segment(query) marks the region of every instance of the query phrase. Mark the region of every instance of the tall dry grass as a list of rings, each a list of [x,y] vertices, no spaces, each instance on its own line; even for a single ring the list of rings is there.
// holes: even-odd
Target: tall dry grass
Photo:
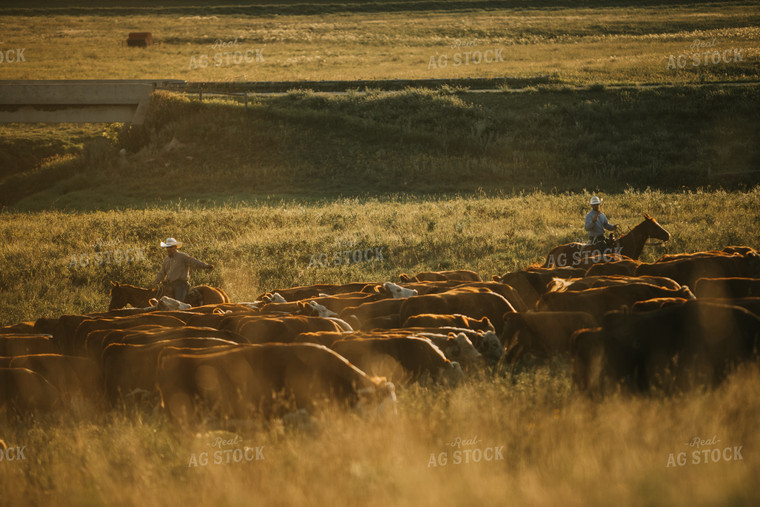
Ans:
[[[556,362],[518,375],[474,378],[454,390],[413,387],[399,391],[399,416],[387,420],[349,412],[320,413],[309,425],[293,426],[276,419],[242,428],[204,428],[195,433],[177,430],[159,414],[116,412],[84,420],[39,421],[3,426],[3,437],[10,446],[25,446],[25,461],[0,463],[0,476],[6,505],[45,503],[49,505],[113,504],[128,505],[251,505],[474,505],[754,505],[760,498],[754,482],[760,470],[756,422],[760,414],[760,373],[756,365],[738,372],[716,391],[694,393],[675,398],[614,396],[600,403],[580,397],[570,386],[566,363]],[[729,461],[697,463],[689,444],[695,437],[716,442],[701,449],[731,449]],[[261,460],[250,461],[214,463],[214,452],[263,446]],[[464,450],[499,448],[503,459],[466,463]],[[669,455],[688,454],[685,466],[668,466]],[[193,465],[204,450],[210,455],[208,465]],[[238,443],[212,448],[218,437]],[[460,463],[455,464],[455,451],[462,451]],[[457,438],[466,442],[454,448]]]

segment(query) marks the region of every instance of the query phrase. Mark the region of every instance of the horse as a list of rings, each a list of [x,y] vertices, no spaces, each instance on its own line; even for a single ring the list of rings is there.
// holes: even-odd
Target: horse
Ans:
[[[594,262],[616,260],[628,258],[637,260],[641,254],[647,240],[651,237],[665,242],[669,240],[671,235],[653,218],[645,213],[644,220],[622,236],[616,239],[613,237],[605,243],[607,247],[603,250],[597,245],[575,242],[569,243],[555,247],[549,253],[546,261],[542,267],[575,266],[588,263],[590,257]]]
[[[145,308],[149,307],[151,298],[156,298],[157,293],[156,289],[144,288],[112,281],[111,283],[109,311],[122,308],[129,304],[136,308]]]
[[[111,299],[109,305],[109,310],[119,309],[129,304],[137,308],[146,308],[153,305],[151,300],[157,300],[164,296],[173,297],[173,290],[170,284],[161,284],[158,290],[138,287],[126,284],[121,284],[117,282],[111,282],[112,287],[110,293]],[[222,289],[204,285],[192,287],[188,292],[187,298],[187,303],[193,306],[200,306],[208,304],[226,303],[230,303],[229,297]]]

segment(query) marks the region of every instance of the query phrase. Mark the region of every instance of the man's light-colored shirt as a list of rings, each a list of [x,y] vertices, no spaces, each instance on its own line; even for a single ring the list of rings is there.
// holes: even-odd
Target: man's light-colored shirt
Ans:
[[[606,216],[600,212],[595,223],[593,219],[597,212],[592,210],[587,213],[585,220],[585,229],[588,233],[589,240],[604,234],[605,229],[611,231],[615,229],[614,226],[610,225]]]
[[[167,256],[164,260],[163,264],[156,277],[154,284],[158,284],[165,278],[171,282],[179,280],[187,281],[190,267],[206,269],[209,265],[190,256],[182,252],[177,251],[171,256]]]

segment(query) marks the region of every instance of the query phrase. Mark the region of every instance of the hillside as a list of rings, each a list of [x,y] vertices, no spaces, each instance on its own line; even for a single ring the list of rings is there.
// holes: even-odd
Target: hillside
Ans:
[[[138,127],[98,126],[76,133],[83,147],[78,155],[49,159],[51,139],[37,134],[40,127],[6,126],[5,148],[27,154],[9,163],[0,182],[0,205],[14,209],[100,209],[116,207],[138,207],[170,201],[235,202],[266,199],[273,195],[307,198],[400,193],[512,192],[527,189],[571,191],[602,188],[608,191],[648,187],[666,189],[751,186],[760,181],[760,90],[757,86],[606,89],[602,86],[580,92],[547,85],[518,92],[468,93],[456,90],[353,93],[334,95],[301,92],[252,98],[247,111],[240,102],[221,99],[206,100],[161,92],[154,96],[146,125]],[[29,157],[36,158],[38,166],[30,170]]]

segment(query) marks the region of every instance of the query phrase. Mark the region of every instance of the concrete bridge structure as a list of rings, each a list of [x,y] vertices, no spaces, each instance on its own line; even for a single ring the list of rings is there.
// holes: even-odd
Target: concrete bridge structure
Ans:
[[[18,80],[20,81],[0,81],[0,123],[82,123],[121,122],[137,124],[143,123],[151,93],[158,88],[163,88],[169,85],[183,85],[185,81],[173,80],[48,80],[32,81]]]

